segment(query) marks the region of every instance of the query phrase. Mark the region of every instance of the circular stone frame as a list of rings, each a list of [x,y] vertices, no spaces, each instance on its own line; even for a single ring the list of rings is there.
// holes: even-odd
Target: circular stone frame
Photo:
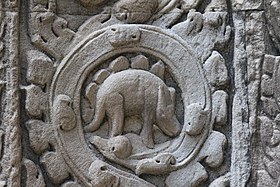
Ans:
[[[199,103],[203,106],[205,110],[210,111],[208,118],[207,126],[199,136],[196,142],[192,142],[193,149],[188,153],[190,155],[186,158],[190,160],[197,155],[201,147],[207,138],[212,127],[211,123],[211,96],[209,87],[198,58],[193,51],[183,39],[176,35],[160,28],[152,26],[142,25],[127,25],[114,25],[95,32],[89,35],[74,48],[63,60],[59,66],[54,77],[51,87],[50,106],[52,123],[54,120],[54,114],[53,107],[55,99],[61,94],[69,96],[73,101],[72,106],[76,116],[76,125],[71,131],[64,131],[59,128],[57,124],[53,124],[56,128],[56,138],[58,142],[60,150],[67,164],[75,176],[79,178],[86,186],[90,186],[88,172],[92,162],[97,159],[95,155],[86,142],[83,130],[80,107],[82,85],[90,73],[101,64],[108,59],[124,53],[139,52],[147,53],[155,56],[161,59],[168,68],[173,77],[182,91],[182,95],[185,111],[187,106],[193,103]],[[139,41],[119,46],[113,46],[108,39],[108,35],[115,26],[124,30],[138,30],[140,33]],[[117,172],[119,175],[128,176],[128,173],[115,168],[112,165],[111,170]]]

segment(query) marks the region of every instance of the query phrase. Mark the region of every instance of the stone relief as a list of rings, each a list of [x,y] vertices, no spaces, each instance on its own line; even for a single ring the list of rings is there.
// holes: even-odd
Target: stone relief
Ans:
[[[205,13],[194,11],[202,1],[189,2],[185,1],[133,1],[121,0],[90,18],[75,32],[67,27],[67,21],[56,15],[56,3],[52,1],[44,2],[30,1],[29,30],[32,44],[39,49],[27,51],[28,68],[26,77],[30,84],[25,87],[26,95],[25,107],[30,119],[26,124],[29,134],[30,144],[35,153],[40,155],[40,162],[45,168],[52,183],[64,186],[156,186],[149,180],[149,176],[165,175],[161,180],[168,186],[198,186],[209,178],[205,166],[217,169],[223,162],[227,139],[224,133],[214,130],[215,126],[222,128],[228,123],[228,95],[226,89],[229,78],[225,60],[219,52],[230,41],[231,29],[227,21],[228,17],[226,3],[222,1],[213,1],[205,7]],[[37,167],[31,160],[25,160],[28,182],[43,185],[41,167]],[[101,6],[105,1],[81,1],[82,5],[88,7]],[[179,21],[184,15],[188,15],[184,21]],[[147,175],[148,179],[141,177]]]
[[[164,186],[201,187],[252,186],[267,187],[280,185],[279,145],[280,141],[279,114],[279,33],[279,0],[262,1],[216,0],[74,0],[30,0],[25,3],[14,0],[6,0],[0,3],[0,116],[0,186],[60,186],[64,187],[79,186]]]
[[[279,146],[280,141],[279,126],[279,82],[279,56],[269,54],[265,54],[263,61],[263,65],[262,69],[263,73],[261,79],[261,109],[259,118],[260,124],[260,141],[261,139],[259,166],[256,174],[258,179],[257,186],[280,186],[280,179]],[[280,2],[275,0],[276,1],[266,1],[266,10],[265,15],[268,22],[268,30],[272,40],[275,47],[279,50],[279,33],[278,35],[280,21],[279,18],[279,14]]]
[[[261,91],[262,95],[261,99],[262,103],[262,113],[259,118],[260,122],[260,137],[262,141],[262,154],[261,161],[263,164],[262,168],[257,172],[259,179],[258,186],[276,186],[280,184],[280,175],[279,150],[280,137],[279,130],[279,109],[278,105],[279,101],[278,94],[279,91],[278,86],[279,78],[278,74],[279,68],[279,57],[274,56],[270,55],[266,55],[264,59],[263,69],[264,73],[262,77]]]
[[[270,0],[265,2],[266,6],[266,15],[268,23],[269,33],[271,36],[271,38],[275,44],[278,49],[280,48],[279,41],[279,35],[280,23],[279,16],[280,2],[277,0]]]

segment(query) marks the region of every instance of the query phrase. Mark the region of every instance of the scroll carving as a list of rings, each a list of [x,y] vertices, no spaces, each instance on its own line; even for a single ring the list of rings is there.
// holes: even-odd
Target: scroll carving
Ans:
[[[63,19],[59,17],[55,14],[56,6],[55,1],[51,0],[44,2],[36,2],[35,0],[31,0],[30,5],[30,11],[29,28],[31,37],[31,41],[37,46],[42,49],[52,57],[58,59],[56,60],[60,60],[66,53],[65,49],[67,49],[67,45],[69,45],[75,34],[74,32],[67,27],[67,22]]]

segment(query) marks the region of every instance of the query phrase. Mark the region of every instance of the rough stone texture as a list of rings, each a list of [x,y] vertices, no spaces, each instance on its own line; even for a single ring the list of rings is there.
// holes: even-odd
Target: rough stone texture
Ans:
[[[175,187],[227,187],[269,187],[280,186],[280,33],[280,0],[274,0],[129,0],[2,0],[0,4],[0,180],[0,186],[43,186],[81,187],[85,186],[108,187],[144,186]]]

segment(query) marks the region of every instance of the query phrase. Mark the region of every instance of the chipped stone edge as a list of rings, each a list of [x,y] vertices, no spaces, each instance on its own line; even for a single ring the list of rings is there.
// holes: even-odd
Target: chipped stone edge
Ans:
[[[251,184],[252,180],[256,180],[253,176],[254,172],[257,168],[254,167],[256,162],[253,153],[253,143],[256,133],[258,124],[257,119],[259,111],[258,106],[260,99],[259,88],[260,90],[261,68],[262,62],[265,52],[265,24],[263,6],[263,0],[258,0],[258,6],[251,6],[236,8],[234,6],[235,1],[232,2],[233,16],[233,24],[235,29],[234,42],[233,66],[234,82],[234,92],[232,115],[232,146],[231,169],[231,187],[243,187]],[[262,29],[255,29],[259,26]]]

